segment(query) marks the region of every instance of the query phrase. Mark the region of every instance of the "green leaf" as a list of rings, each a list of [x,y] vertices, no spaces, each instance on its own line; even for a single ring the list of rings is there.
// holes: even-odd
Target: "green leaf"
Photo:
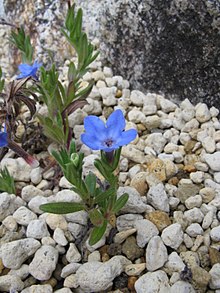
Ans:
[[[127,203],[129,196],[127,193],[125,193],[119,197],[116,201],[114,206],[112,212],[116,213],[120,211],[124,206]]]
[[[80,203],[64,202],[54,202],[56,203],[51,203],[40,205],[40,209],[45,212],[57,214],[64,214],[71,213],[83,210],[85,209],[84,205]]]
[[[15,184],[14,179],[10,174],[7,168],[8,167],[4,167],[4,169],[0,170],[0,191],[9,193],[10,194],[16,194]]]
[[[92,245],[96,244],[102,237],[104,234],[106,230],[107,226],[107,220],[104,220],[103,225],[100,227],[95,227],[93,228],[91,233],[90,235],[89,244]]]
[[[102,202],[109,199],[110,197],[114,196],[116,192],[115,189],[116,188],[111,188],[111,187],[105,191],[100,193],[96,196],[95,195],[94,202],[95,203],[100,204]]]
[[[88,175],[86,176],[85,181],[85,182],[87,189],[92,197],[93,196],[94,196],[96,188],[96,182],[97,178],[96,178],[95,174],[90,171]]]
[[[75,80],[77,70],[76,72],[76,69],[75,64],[72,62],[70,62],[68,72],[68,79],[70,83],[71,81]]]
[[[94,210],[89,211],[89,217],[93,225],[97,227],[102,227],[104,220],[104,218],[100,211],[96,209],[92,209]]]

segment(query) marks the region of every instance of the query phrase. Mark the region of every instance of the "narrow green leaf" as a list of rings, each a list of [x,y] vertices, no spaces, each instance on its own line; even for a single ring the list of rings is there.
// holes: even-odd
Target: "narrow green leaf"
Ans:
[[[90,171],[88,175],[86,176],[85,181],[85,182],[87,189],[92,197],[93,196],[94,196],[96,188],[96,182],[97,178],[96,178],[95,174]]]
[[[97,227],[102,227],[104,220],[104,218],[100,211],[96,209],[92,209],[94,210],[89,211],[89,217],[93,225]]]
[[[115,195],[115,189],[110,187],[110,188],[105,191],[100,193],[96,196],[95,195],[94,202],[98,204],[99,204],[104,201],[109,199],[111,197]]]
[[[56,203],[51,203],[40,205],[40,209],[45,212],[57,214],[64,214],[71,213],[83,210],[85,209],[83,204],[79,203],[67,202],[54,202]]]
[[[104,220],[103,225],[100,227],[95,227],[93,228],[91,233],[90,235],[89,244],[92,245],[96,244],[102,237],[104,234],[106,230],[107,226],[107,220]]]
[[[119,212],[124,206],[127,203],[129,196],[127,193],[125,193],[119,197],[116,201],[112,211],[115,213]]]

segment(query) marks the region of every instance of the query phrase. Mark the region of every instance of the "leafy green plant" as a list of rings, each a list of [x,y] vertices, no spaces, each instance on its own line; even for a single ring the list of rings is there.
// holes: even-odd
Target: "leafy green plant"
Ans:
[[[6,192],[10,194],[16,194],[15,183],[14,184],[14,179],[10,174],[7,168],[8,167],[4,167],[4,169],[0,170],[0,191],[2,192]]]

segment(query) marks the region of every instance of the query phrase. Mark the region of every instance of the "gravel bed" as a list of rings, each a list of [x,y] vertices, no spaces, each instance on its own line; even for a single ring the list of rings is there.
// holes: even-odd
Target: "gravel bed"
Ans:
[[[115,109],[122,109],[127,121],[126,129],[137,128],[139,136],[135,141],[123,148],[120,164],[119,177],[120,185],[118,196],[126,191],[129,195],[129,200],[118,216],[115,227],[109,227],[105,236],[94,247],[88,244],[88,218],[84,210],[73,214],[59,215],[44,213],[38,207],[44,203],[62,201],[79,202],[80,198],[76,193],[70,190],[70,184],[62,177],[57,185],[51,190],[51,183],[55,175],[55,170],[51,169],[46,172],[40,167],[32,169],[20,158],[15,158],[11,151],[1,162],[1,167],[7,166],[16,181],[16,185],[21,191],[20,196],[4,193],[0,194],[0,292],[42,293],[101,292],[125,292],[150,293],[154,292],[167,293],[220,292],[220,133],[219,110],[213,107],[209,109],[206,104],[200,103],[194,106],[187,99],[177,105],[163,96],[155,93],[143,93],[129,88],[129,82],[120,76],[113,76],[112,70],[105,66],[98,60],[92,64],[90,72],[85,75],[82,84],[86,85],[89,80],[94,79],[95,84],[91,93],[87,99],[88,103],[83,109],[79,109],[69,117],[70,124],[73,128],[77,146],[85,155],[84,175],[91,170],[95,172],[93,162],[98,153],[81,144],[80,136],[83,131],[83,119],[89,114],[106,117]],[[54,145],[49,145],[48,151],[35,155],[38,159],[47,157]],[[65,81],[67,61],[60,77]]]

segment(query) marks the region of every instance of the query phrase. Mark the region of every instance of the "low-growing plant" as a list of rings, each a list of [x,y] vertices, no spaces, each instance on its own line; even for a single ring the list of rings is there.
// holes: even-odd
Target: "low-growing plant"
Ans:
[[[68,116],[77,109],[82,107],[86,104],[86,100],[93,86],[93,80],[86,87],[82,87],[82,78],[89,69],[89,65],[96,59],[99,53],[95,51],[93,45],[89,42],[86,34],[82,28],[82,9],[76,10],[74,5],[70,5],[68,0],[69,6],[65,22],[62,32],[69,43],[74,49],[77,57],[77,63],[70,61],[68,67],[68,83],[66,88],[59,79],[59,74],[54,63],[48,70],[36,58],[34,61],[34,51],[30,37],[25,34],[24,28],[19,28],[11,33],[11,41],[21,52],[21,58],[23,63],[18,66],[20,73],[15,81],[11,82],[7,91],[1,94],[4,100],[1,117],[1,125],[4,126],[4,131],[0,132],[0,147],[11,149],[33,166],[37,166],[37,161],[15,142],[18,122],[26,123],[26,130],[29,123],[37,119],[45,135],[51,140],[57,143],[60,150],[51,152],[66,178],[71,184],[73,189],[81,198],[81,202],[60,202],[44,204],[39,207],[44,211],[52,213],[61,214],[76,212],[82,210],[86,211],[93,226],[89,242],[92,246],[104,236],[108,223],[114,225],[116,215],[128,200],[128,193],[117,197],[118,181],[118,168],[122,146],[134,140],[137,134],[136,129],[125,130],[125,119],[121,110],[116,110],[108,117],[106,124],[99,118],[92,115],[85,118],[84,122],[85,132],[81,136],[81,141],[90,148],[94,150],[100,150],[100,158],[95,160],[94,165],[104,179],[100,180],[92,171],[84,177],[83,172],[84,154],[77,152],[75,143],[73,139],[73,131],[69,124]],[[21,116],[21,106],[24,102],[30,111],[30,117],[24,122]],[[47,106],[47,113],[43,115],[36,112],[36,105],[40,102]],[[10,176],[9,171],[3,171],[2,181],[8,181]],[[4,82],[1,78],[0,70],[0,90],[3,90]]]

